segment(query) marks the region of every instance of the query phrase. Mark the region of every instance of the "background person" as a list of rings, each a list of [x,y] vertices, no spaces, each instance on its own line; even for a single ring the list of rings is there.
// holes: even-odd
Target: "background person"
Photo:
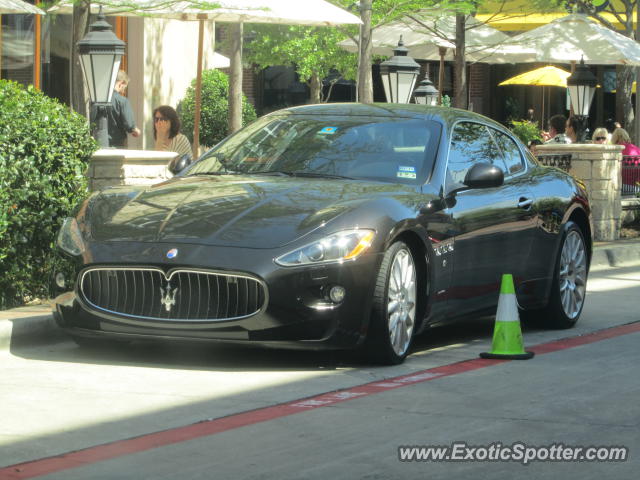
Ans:
[[[570,139],[565,135],[566,121],[567,121],[566,116],[559,114],[552,116],[549,120],[549,130],[546,135],[543,131],[543,138],[545,139],[545,143],[560,143],[564,144],[571,143]]]
[[[625,129],[618,127],[612,132],[611,139],[611,143],[625,146],[622,152],[622,176],[623,192],[627,194],[631,193],[636,194],[640,192],[640,187],[637,174],[637,167],[640,166],[640,148],[632,143],[629,134]]]
[[[595,144],[604,144],[608,143],[609,135],[607,129],[603,127],[600,127],[595,129],[593,134],[592,137],[592,143]]]
[[[622,145],[625,147],[622,152],[622,156],[640,156],[640,148],[632,143],[630,137],[628,133],[624,128],[618,127],[613,132],[611,136],[611,143],[614,144]]]
[[[578,141],[577,134],[579,127],[576,117],[572,116],[567,119],[565,129],[565,136],[571,141],[568,143],[577,143]]]
[[[124,96],[129,82],[129,76],[123,70],[119,70],[117,74],[114,90],[112,97],[111,106],[107,113],[107,122],[109,142],[109,147],[121,148],[125,148],[128,133],[135,137],[140,136],[141,131],[137,128],[129,100]],[[91,113],[91,119],[93,123],[96,118],[97,111],[94,106]]]
[[[176,152],[181,155],[187,154],[192,155],[192,147],[186,136],[180,132],[180,122],[177,114],[174,108],[170,106],[162,105],[153,110],[153,130],[155,142],[155,150]]]

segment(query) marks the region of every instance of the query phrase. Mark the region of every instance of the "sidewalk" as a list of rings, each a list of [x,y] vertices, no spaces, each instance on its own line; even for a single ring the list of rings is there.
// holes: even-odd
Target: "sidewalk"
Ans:
[[[38,305],[17,308],[8,310],[0,311],[0,350],[6,350],[13,344],[33,343],[54,338],[58,339],[65,338],[65,334],[56,326],[51,313],[51,305]],[[632,239],[609,242],[595,242],[591,267],[591,271],[598,271],[613,267],[640,266],[640,239]]]

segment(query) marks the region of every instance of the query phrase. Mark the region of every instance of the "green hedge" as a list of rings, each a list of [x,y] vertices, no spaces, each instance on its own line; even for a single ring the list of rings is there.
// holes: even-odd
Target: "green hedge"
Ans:
[[[202,75],[201,106],[201,115],[199,141],[201,145],[211,147],[215,145],[228,135],[228,107],[229,85],[228,76],[216,69],[204,71]],[[195,103],[195,80],[194,80],[179,105],[178,110],[182,126],[181,130],[193,144],[193,138]],[[243,94],[242,99],[242,124],[245,125],[256,119],[256,112]]]
[[[13,82],[0,80],[0,308],[8,308],[48,294],[52,276],[62,261],[54,251],[55,237],[63,219],[87,193],[85,171],[90,157],[97,147],[90,133],[88,123],[84,117],[69,111],[69,108],[31,87],[25,88]]]

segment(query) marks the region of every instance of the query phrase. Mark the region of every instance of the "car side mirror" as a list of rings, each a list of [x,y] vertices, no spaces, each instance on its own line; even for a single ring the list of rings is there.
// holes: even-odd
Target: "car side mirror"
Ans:
[[[170,172],[174,175],[176,175],[182,171],[192,163],[192,158],[190,154],[183,154],[183,155],[175,157],[169,164],[168,168]]]
[[[491,188],[501,186],[504,182],[504,173],[500,168],[488,163],[477,163],[468,170],[463,183],[467,187],[473,189]]]

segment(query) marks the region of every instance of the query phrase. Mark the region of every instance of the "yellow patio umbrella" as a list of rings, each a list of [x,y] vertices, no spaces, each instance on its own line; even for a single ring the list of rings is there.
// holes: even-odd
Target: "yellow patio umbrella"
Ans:
[[[500,83],[499,86],[512,85],[531,85],[543,87],[542,96],[542,113],[541,117],[544,129],[545,96],[544,87],[546,86],[567,87],[567,78],[572,74],[569,72],[554,66],[546,66],[517,75]]]

